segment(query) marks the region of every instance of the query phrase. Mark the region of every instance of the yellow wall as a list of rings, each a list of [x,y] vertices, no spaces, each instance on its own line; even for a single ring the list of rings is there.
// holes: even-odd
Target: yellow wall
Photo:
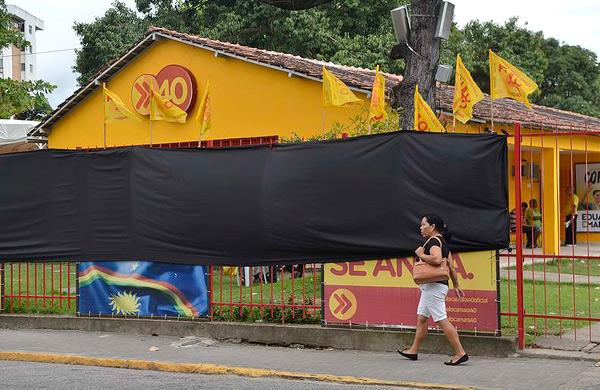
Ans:
[[[238,138],[277,135],[286,140],[295,136],[308,137],[323,133],[323,111],[321,107],[321,83],[298,77],[288,77],[288,73],[227,57],[216,58],[212,52],[173,41],[158,41],[138,56],[108,82],[107,87],[119,95],[132,111],[131,86],[138,76],[145,73],[156,74],[166,65],[175,64],[188,68],[195,77],[201,91],[210,79],[212,103],[212,129],[205,138],[210,139]],[[49,148],[94,148],[103,146],[103,109],[101,91],[99,87],[53,126],[49,139]],[[129,120],[108,124],[107,133],[107,146],[117,146],[149,143],[149,117],[140,115],[141,123]],[[198,127],[193,120],[198,107],[194,107],[185,124],[162,122],[153,122],[153,143],[197,141],[199,137]],[[325,125],[328,130],[337,122],[350,126],[352,117],[360,114],[364,107],[325,108]],[[356,93],[359,98],[366,100],[366,94]],[[196,106],[200,100],[198,95]]]

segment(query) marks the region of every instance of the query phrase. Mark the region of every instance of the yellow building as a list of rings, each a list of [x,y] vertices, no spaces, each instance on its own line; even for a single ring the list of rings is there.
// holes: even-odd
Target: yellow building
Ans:
[[[307,139],[331,131],[351,133],[366,115],[369,93],[375,76],[374,71],[344,66],[202,38],[163,29],[152,29],[133,47],[98,73],[89,84],[81,87],[30,133],[30,142],[47,142],[49,148],[78,149],[150,144],[164,146],[197,147],[201,128],[195,120],[201,93],[210,79],[212,104],[212,126],[203,145],[220,146],[273,142],[284,139]],[[524,134],[543,133],[547,136],[524,136],[522,143],[522,200],[539,199],[543,217],[544,245],[547,253],[557,253],[563,228],[561,211],[567,199],[566,193],[575,171],[575,163],[600,163],[600,139],[595,136],[582,136],[579,132],[600,128],[600,119],[539,106],[531,110],[519,103],[504,99],[494,101],[494,132],[509,134],[509,190],[510,208],[514,207],[514,179],[513,130],[514,122],[522,123]],[[454,127],[450,118],[454,88],[446,85],[440,85],[437,92],[440,115],[448,131],[479,133],[491,130],[491,104],[489,97],[475,106],[474,119],[466,125],[458,124]],[[350,87],[365,104],[346,108],[321,108],[321,74],[324,65]],[[153,82],[161,94],[188,111],[187,123],[150,122],[146,111],[148,94],[147,85]],[[102,100],[102,83],[122,98],[126,105],[139,116],[140,121],[126,120],[104,126],[104,108]],[[384,73],[388,92],[402,81],[402,76]],[[600,233],[579,233],[580,238],[600,242]],[[569,132],[575,135],[548,136],[560,132]]]

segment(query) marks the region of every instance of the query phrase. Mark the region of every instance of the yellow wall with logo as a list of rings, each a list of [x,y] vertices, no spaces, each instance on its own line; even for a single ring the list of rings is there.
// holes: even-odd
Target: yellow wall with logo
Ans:
[[[277,135],[285,140],[295,136],[308,137],[323,133],[323,116],[326,129],[330,129],[337,122],[351,127],[353,117],[359,115],[364,108],[360,106],[321,109],[321,83],[300,77],[288,77],[288,73],[236,59],[224,57],[215,57],[213,52],[173,41],[165,40],[153,44],[107,82],[107,87],[120,96],[127,106],[133,111],[131,100],[131,87],[138,76],[145,73],[156,74],[166,65],[175,64],[185,67],[194,75],[199,88],[203,91],[207,80],[210,80],[212,103],[212,129],[204,138],[211,139],[240,138]],[[57,122],[50,131],[49,148],[94,148],[103,146],[103,109],[101,87],[97,87],[95,91]],[[149,121],[147,116],[138,115],[141,122],[128,120],[107,124],[107,146],[149,144]],[[185,124],[162,122],[152,122],[153,144],[163,143],[197,141],[199,137],[199,129],[194,120],[200,99],[197,94],[196,103]],[[367,104],[367,96],[362,93],[356,94]]]
[[[280,139],[309,138],[331,130],[338,122],[351,132],[355,118],[367,109],[367,95],[356,93],[365,103],[361,106],[321,109],[322,84],[318,81],[297,77],[289,77],[287,72],[228,57],[215,57],[213,52],[174,41],[164,40],[156,42],[137,56],[107,82],[107,87],[120,96],[132,111],[131,86],[140,74],[156,74],[166,65],[173,64],[185,66],[194,76],[201,92],[209,79],[211,83],[212,111],[212,128],[204,139],[240,138],[278,135]],[[562,226],[560,212],[567,183],[557,171],[564,168],[565,158],[558,158],[556,151],[569,149],[600,151],[600,141],[590,136],[586,141],[577,137],[523,137],[523,158],[545,166],[545,171],[539,183],[524,179],[521,198],[526,201],[533,197],[542,200],[546,252],[557,252]],[[49,148],[95,148],[103,146],[103,109],[101,88],[100,86],[55,123],[48,138]],[[138,115],[140,122],[125,120],[107,125],[107,147],[150,144],[150,123],[147,116]],[[200,97],[198,92],[195,105],[189,114],[187,123],[152,122],[153,144],[196,141],[199,137],[199,126],[194,120],[198,108]],[[457,122],[454,129],[452,120],[444,118],[449,132],[480,133],[491,124],[469,122],[466,126]],[[511,172],[514,161],[513,151],[514,138],[509,138],[509,210],[514,208],[514,178]],[[496,124],[495,129],[514,133],[512,126]],[[592,234],[589,240],[600,240],[600,234]],[[523,134],[530,133],[530,129],[523,129]],[[528,154],[533,147],[535,154]]]

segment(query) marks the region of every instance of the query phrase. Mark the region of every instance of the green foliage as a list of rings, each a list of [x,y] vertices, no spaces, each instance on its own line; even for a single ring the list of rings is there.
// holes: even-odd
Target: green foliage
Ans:
[[[90,23],[76,23],[74,28],[81,41],[82,48],[77,54],[75,70],[80,73],[78,80],[80,85],[86,83],[97,71],[120,55],[128,47],[141,38],[150,25],[240,44],[353,66],[372,68],[379,63],[383,71],[399,73],[403,70],[403,62],[389,59],[388,55],[395,43],[389,11],[405,1],[398,0],[383,0],[375,2],[368,0],[337,0],[319,7],[303,11],[292,11],[278,8],[253,0],[217,0],[213,1],[197,0],[174,1],[166,0],[135,0],[140,16],[119,1],[115,1],[110,9],[101,17]]]
[[[530,77],[539,84],[544,80],[544,73],[548,65],[548,60],[543,51],[543,32],[534,32],[518,25],[518,18],[513,17],[502,26],[492,22],[481,22],[477,20],[469,22],[462,30],[453,29],[451,38],[448,42],[442,57],[446,63],[455,64],[456,54],[460,53],[463,61],[478,85],[484,92],[489,92],[489,49],[507,60],[524,71]]]
[[[15,116],[19,119],[29,119],[33,120],[40,119],[52,110],[45,96],[47,94],[54,90],[55,86],[40,80],[34,81],[18,81],[11,79],[0,79],[0,118],[11,118]],[[28,47],[30,43],[24,39],[23,34],[19,31],[14,29],[11,18],[6,9],[5,0],[0,0],[0,47],[12,45],[22,48]]]
[[[321,320],[320,311],[316,312],[312,310],[287,307],[283,309],[281,307],[265,308],[252,308],[245,306],[240,309],[239,307],[231,307],[213,305],[213,317],[215,321],[253,322],[285,323],[304,324],[319,324]],[[306,297],[304,305],[313,305],[312,299]],[[287,304],[291,306],[293,303],[290,297]]]
[[[600,68],[595,53],[577,46],[561,45],[556,39],[545,39],[543,47],[544,52],[549,61],[544,76],[544,81],[540,86],[544,94],[536,101],[540,104],[600,117],[600,87],[599,83],[600,77]]]
[[[80,85],[84,85],[103,67],[113,60],[119,57],[129,47],[141,37],[148,28],[148,23],[139,17],[123,3],[119,1],[115,1],[110,9],[102,16],[89,23],[75,23],[73,28],[80,38],[82,49],[76,51],[77,56],[74,70],[80,74],[77,80]]]
[[[11,16],[8,13],[6,7],[5,0],[0,0],[0,47],[5,47],[11,44],[23,49],[31,45],[27,40],[26,40],[21,32],[13,28],[13,24]]]

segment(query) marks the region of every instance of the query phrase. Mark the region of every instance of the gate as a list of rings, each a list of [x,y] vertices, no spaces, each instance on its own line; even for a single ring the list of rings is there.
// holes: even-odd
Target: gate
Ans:
[[[594,131],[522,130],[521,125],[516,124],[508,142],[512,145],[509,155],[509,169],[511,193],[512,246],[514,250],[500,256],[503,282],[501,290],[503,327],[516,330],[520,349],[524,348],[525,344],[574,345],[577,341],[598,342],[600,338],[600,222],[600,149],[600,132]],[[518,206],[527,202],[527,208]]]

